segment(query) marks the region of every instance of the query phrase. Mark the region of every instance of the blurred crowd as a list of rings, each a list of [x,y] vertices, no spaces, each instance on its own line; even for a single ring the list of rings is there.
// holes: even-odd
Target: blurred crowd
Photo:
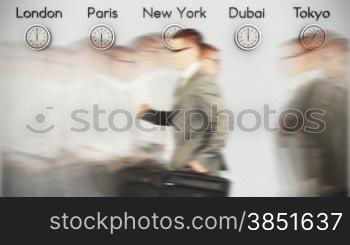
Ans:
[[[172,95],[178,73],[171,63],[169,50],[165,48],[159,34],[150,34],[133,39],[128,46],[115,46],[105,51],[94,50],[86,39],[63,47],[53,47],[41,52],[34,52],[20,43],[2,44],[0,54],[2,111],[7,117],[3,118],[2,127],[2,179],[3,195],[10,196],[97,196],[114,195],[106,191],[109,184],[103,184],[99,190],[96,178],[107,179],[108,173],[129,164],[153,157],[161,163],[169,160],[172,150],[172,135],[168,128],[156,128],[152,132],[137,129],[135,122],[139,104],[148,103],[156,106],[161,109],[168,109],[172,104]],[[90,125],[83,124],[77,120],[73,121],[71,113],[76,110],[85,111],[78,116],[83,120]],[[129,115],[121,112],[113,118],[113,122],[107,121],[114,110],[126,111]],[[44,133],[35,133],[27,128],[40,131],[52,127],[52,130]],[[150,127],[150,123],[139,120],[144,128]],[[128,115],[133,117],[130,122]]]
[[[220,51],[213,46],[205,43],[199,33],[193,30],[191,41],[171,50],[165,47],[159,34],[151,34],[138,37],[126,46],[117,45],[106,51],[94,50],[86,40],[80,40],[66,47],[52,47],[42,52],[34,52],[24,47],[22,43],[0,44],[0,85],[2,118],[1,141],[0,196],[115,196],[115,173],[121,169],[151,160],[160,164],[173,163],[172,167],[179,168],[179,161],[196,172],[211,173],[226,169],[225,163],[220,154],[229,134],[210,131],[200,134],[189,144],[182,139],[186,131],[174,136],[168,121],[162,122],[143,115],[149,112],[160,113],[175,110],[179,104],[184,107],[190,104],[198,91],[200,105],[204,107],[209,100],[221,106],[221,94],[217,85],[213,82],[220,72]],[[299,39],[290,40],[282,46],[282,56],[279,62],[280,69],[290,79],[290,88],[285,99],[285,108],[300,112],[287,114],[280,118],[281,128],[275,136],[279,159],[279,174],[284,187],[280,194],[284,196],[347,196],[349,187],[347,102],[349,62],[349,40],[327,31],[327,42],[322,48],[308,49],[301,44]],[[188,80],[203,81],[198,85],[187,88],[186,93],[181,90],[188,85]],[[209,121],[219,127],[226,123],[226,119],[214,120]],[[110,114],[117,109],[119,113],[117,121]],[[77,111],[77,120],[72,122],[73,111]],[[314,108],[317,113],[308,115]],[[203,75],[199,77],[195,75],[198,71]],[[301,122],[304,127],[297,128]],[[197,157],[191,158],[195,153]]]
[[[143,105],[149,105],[162,111],[168,111],[174,108],[174,91],[178,88],[177,81],[182,80],[183,73],[200,63],[199,72],[211,77],[217,77],[219,70],[219,58],[218,49],[202,42],[202,38],[199,32],[192,30],[194,35],[200,37],[197,42],[185,42],[189,47],[179,47],[178,51],[165,48],[160,34],[151,34],[138,37],[126,46],[117,45],[106,51],[95,50],[86,40],[80,40],[66,47],[52,47],[42,52],[34,52],[18,44],[2,44],[0,62],[3,71],[1,75],[1,88],[4,114],[9,116],[5,118],[2,124],[2,188],[4,196],[116,196],[114,173],[121,169],[151,160],[164,165],[180,154],[176,150],[178,145],[174,142],[172,130],[165,126],[155,127],[152,123],[137,116]],[[211,145],[210,141],[197,146],[203,151]],[[207,137],[208,132],[201,137]],[[201,99],[200,104],[206,102]]]

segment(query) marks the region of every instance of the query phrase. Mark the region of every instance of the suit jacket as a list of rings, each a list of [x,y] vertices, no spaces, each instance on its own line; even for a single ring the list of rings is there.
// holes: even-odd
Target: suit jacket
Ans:
[[[210,174],[215,174],[220,170],[226,169],[221,151],[225,144],[229,130],[229,123],[227,114],[219,112],[222,110],[222,94],[214,77],[202,74],[198,72],[186,81],[182,81],[183,86],[178,86],[175,93],[174,107],[172,111],[160,111],[152,110],[141,118],[158,125],[173,126],[175,133],[175,141],[176,147],[170,165],[170,169],[177,170],[184,169],[190,160],[197,160],[208,170]]]
[[[303,128],[296,132],[280,131],[279,136],[279,141],[280,145],[288,148],[291,156],[293,165],[292,169],[296,172],[299,184],[309,182],[312,180],[316,182],[316,186],[308,192],[301,193],[302,195],[311,196],[327,196],[346,195],[347,183],[347,97],[346,81],[339,81],[329,78],[316,78],[308,84],[298,89],[294,97],[289,103],[288,108],[299,110],[305,118],[288,117],[284,118],[284,122],[293,126],[297,120],[305,124]],[[315,128],[315,119],[312,123],[306,116],[307,111],[314,108],[323,110],[324,114],[315,114],[314,118],[324,123],[324,129],[319,132],[306,131],[305,127]],[[308,188],[303,187],[304,190]]]

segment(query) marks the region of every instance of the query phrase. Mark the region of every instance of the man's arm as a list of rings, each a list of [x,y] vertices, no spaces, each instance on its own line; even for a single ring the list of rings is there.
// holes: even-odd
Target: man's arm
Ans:
[[[149,109],[146,113],[145,111],[141,117],[141,119],[152,123],[156,125],[165,126],[171,126],[172,112],[173,111],[158,111],[153,109]]]

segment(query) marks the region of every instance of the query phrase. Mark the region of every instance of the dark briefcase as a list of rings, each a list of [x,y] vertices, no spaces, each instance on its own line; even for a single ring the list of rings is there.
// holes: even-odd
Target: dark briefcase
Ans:
[[[168,171],[163,180],[162,196],[169,197],[225,197],[229,195],[230,184],[229,180],[220,177],[214,176],[205,175],[187,171]]]
[[[143,164],[127,167],[120,170],[113,176],[116,186],[116,195],[120,197],[224,197],[229,195],[230,182],[226,179],[214,176],[205,175],[187,171],[169,171],[164,168],[164,166],[150,162],[144,162]]]

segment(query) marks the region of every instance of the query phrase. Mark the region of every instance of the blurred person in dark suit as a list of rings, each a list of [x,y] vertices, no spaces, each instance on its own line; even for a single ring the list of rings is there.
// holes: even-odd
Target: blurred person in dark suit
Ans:
[[[294,175],[296,188],[296,192],[291,195],[304,196],[346,196],[348,192],[347,183],[348,172],[347,153],[347,81],[346,72],[348,68],[348,41],[328,32],[328,41],[324,46],[317,49],[307,49],[302,46],[298,39],[289,42],[283,47],[287,54],[282,60],[281,64],[294,81],[286,107],[290,113],[283,113],[280,118],[278,138],[279,146],[288,149],[291,164],[289,174]]]
[[[175,170],[180,170],[188,168],[195,172],[215,175],[221,170],[226,168],[221,156],[221,151],[225,144],[227,136],[227,131],[225,127],[228,123],[224,118],[219,116],[219,112],[222,105],[222,98],[220,90],[216,81],[216,76],[206,74],[202,66],[202,44],[203,39],[201,34],[193,29],[185,29],[175,34],[173,42],[175,48],[173,57],[176,68],[182,72],[175,91],[174,107],[172,111],[159,111],[151,109],[148,105],[142,104],[140,110],[140,115],[142,119],[149,121],[158,125],[173,126],[175,133],[175,149],[169,168]]]

